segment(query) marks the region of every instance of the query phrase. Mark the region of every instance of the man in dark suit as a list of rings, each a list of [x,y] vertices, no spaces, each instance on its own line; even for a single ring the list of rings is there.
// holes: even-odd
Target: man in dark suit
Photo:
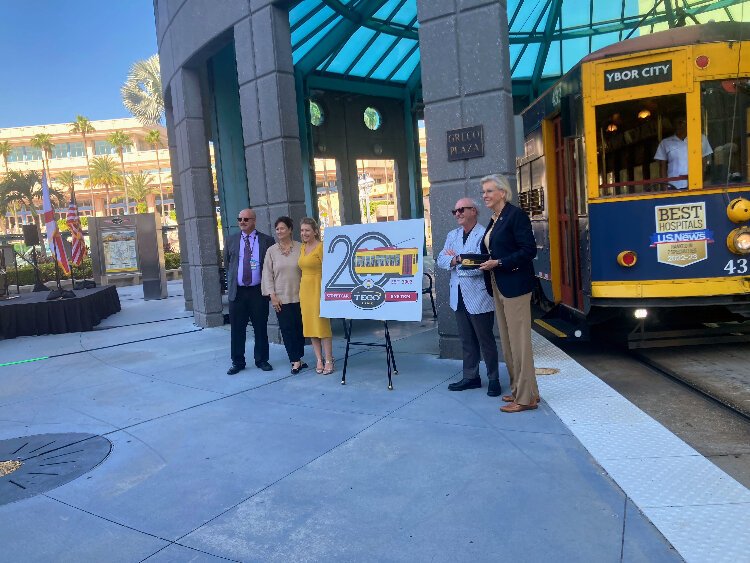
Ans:
[[[267,330],[269,311],[269,299],[261,294],[261,277],[266,251],[274,242],[273,238],[256,230],[256,212],[251,209],[244,209],[239,213],[238,221],[241,232],[229,235],[224,246],[224,263],[227,270],[229,309],[231,332],[231,356],[232,364],[227,373],[233,375],[246,368],[245,355],[246,329],[249,320],[252,324],[254,333],[254,359],[256,366],[266,372],[273,369],[269,362],[269,344]]]

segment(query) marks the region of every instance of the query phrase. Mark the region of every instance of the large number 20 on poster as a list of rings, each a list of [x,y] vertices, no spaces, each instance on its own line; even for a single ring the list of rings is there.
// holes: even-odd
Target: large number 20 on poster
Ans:
[[[424,234],[424,219],[331,227],[325,229],[320,316],[331,318],[418,321],[422,319],[422,290]]]

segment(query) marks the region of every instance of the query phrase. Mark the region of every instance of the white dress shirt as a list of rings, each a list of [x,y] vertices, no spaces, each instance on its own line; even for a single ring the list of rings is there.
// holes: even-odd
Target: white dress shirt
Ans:
[[[675,135],[673,135],[662,140],[658,147],[653,160],[667,161],[667,176],[672,177],[686,175],[688,174],[688,144],[687,137],[681,139]],[[713,151],[705,135],[701,135],[702,139],[701,153],[703,158],[713,153]],[[686,189],[688,185],[688,180],[673,180],[670,182],[676,189]]]

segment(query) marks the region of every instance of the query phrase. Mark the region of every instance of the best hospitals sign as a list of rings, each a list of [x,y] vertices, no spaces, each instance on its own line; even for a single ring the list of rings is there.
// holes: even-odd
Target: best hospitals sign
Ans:
[[[708,254],[707,245],[714,242],[712,230],[708,229],[705,202],[695,202],[683,204],[655,206],[655,221],[656,231],[651,237],[651,247],[656,247],[658,262],[673,266],[684,267],[706,259]]]
[[[320,304],[321,316],[330,318],[417,321],[422,319],[422,278],[423,274],[422,251],[424,244],[424,219],[331,227],[325,229],[321,300]]]

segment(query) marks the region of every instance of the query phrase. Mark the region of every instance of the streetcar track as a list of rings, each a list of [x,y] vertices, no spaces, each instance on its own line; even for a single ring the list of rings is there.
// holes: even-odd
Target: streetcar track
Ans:
[[[691,383],[689,379],[682,376],[676,371],[666,367],[653,360],[641,352],[630,350],[629,355],[634,359],[656,373],[665,377],[694,392],[707,399],[711,402],[737,415],[750,422],[750,414],[729,403],[706,389],[703,389]]]

